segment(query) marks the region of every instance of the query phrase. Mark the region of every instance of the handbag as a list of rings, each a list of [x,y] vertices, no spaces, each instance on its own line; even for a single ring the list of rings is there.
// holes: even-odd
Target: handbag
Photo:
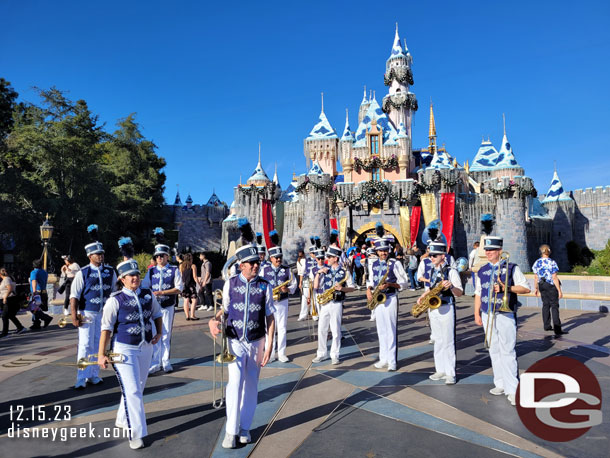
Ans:
[[[28,303],[26,309],[26,310],[32,312],[30,313],[35,313],[41,307],[42,303],[42,302],[41,298],[39,294],[31,294],[28,298]]]
[[[62,275],[60,278],[58,285],[58,290],[56,291],[60,294],[62,294],[65,290],[67,282],[67,277]]]

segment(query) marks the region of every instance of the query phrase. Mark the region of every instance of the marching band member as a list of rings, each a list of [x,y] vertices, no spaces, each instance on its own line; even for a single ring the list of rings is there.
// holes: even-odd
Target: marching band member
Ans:
[[[515,395],[519,381],[517,359],[515,348],[517,331],[517,294],[526,294],[530,292],[529,285],[518,265],[500,259],[503,242],[502,237],[488,236],[484,238],[484,246],[485,254],[489,262],[478,269],[475,285],[474,317],[476,325],[484,326],[486,340],[489,344],[489,350],[494,378],[494,387],[489,392],[494,395],[500,395],[505,394],[512,405],[516,404]],[[508,292],[508,306],[511,312],[504,312],[500,310],[505,292]],[[508,284],[502,283],[508,276]],[[494,305],[494,296],[496,300]]]
[[[328,330],[330,326],[332,336],[332,343],[330,353],[333,366],[339,364],[339,358],[341,342],[341,331],[342,309],[345,293],[350,292],[354,290],[353,280],[346,269],[339,266],[338,261],[343,251],[333,245],[327,249],[326,255],[328,262],[328,266],[318,269],[315,274],[314,281],[314,289],[318,295],[331,288],[335,290],[333,298],[330,302],[324,305],[319,305],[318,310],[319,319],[318,322],[318,346],[317,355],[313,360],[314,363],[320,362],[328,357],[327,345]],[[345,278],[345,285],[338,284]]]
[[[263,272],[262,271],[265,267],[270,265],[270,263],[266,258],[267,251],[265,245],[264,247],[262,233],[258,232],[256,234],[257,245],[257,249],[260,261],[260,265],[259,272]]]
[[[240,274],[232,277],[223,286],[223,307],[209,323],[213,335],[220,333],[219,325],[222,314],[226,314],[226,332],[230,353],[236,357],[235,361],[228,364],[229,381],[226,387],[226,410],[227,414],[226,431],[222,444],[222,448],[235,448],[237,435],[240,443],[245,444],[251,442],[250,429],[257,404],[258,390],[257,386],[261,367],[266,365],[270,358],[275,325],[274,316],[275,309],[272,296],[272,289],[268,282],[258,275],[260,262],[256,247],[246,232],[252,232],[249,224],[245,218],[239,221],[242,232],[242,240],[247,244],[236,250],[236,256],[240,265]]]
[[[98,226],[94,224],[86,228],[93,242],[85,246],[85,251],[91,263],[75,274],[70,293],[71,316],[73,325],[78,328],[78,348],[77,359],[84,358],[96,352],[100,341],[102,310],[105,304],[113,290],[116,283],[116,275],[112,267],[104,264],[104,247],[97,239]],[[84,369],[78,369],[75,388],[82,389],[86,387],[87,381],[95,385],[104,381],[99,377],[99,366],[89,366]],[[78,317],[79,313],[85,320],[81,321]]]
[[[151,374],[163,369],[164,372],[169,373],[173,371],[170,361],[170,348],[175,309],[179,295],[183,288],[183,283],[179,269],[175,266],[169,264],[170,247],[164,243],[159,243],[155,246],[154,259],[157,264],[148,270],[142,282],[143,288],[152,290],[161,307],[163,315],[163,333],[160,344],[154,347],[153,355],[149,372]],[[155,228],[155,235],[158,243],[163,241],[164,232],[162,228]]]
[[[314,250],[313,254],[316,260],[316,264],[311,270],[309,276],[310,285],[312,285],[312,291],[313,293],[310,299],[311,303],[312,314],[314,306],[316,310],[316,316],[312,317],[314,321],[318,321],[319,317],[319,309],[320,307],[316,299],[317,294],[313,288],[315,277],[318,271],[323,268],[326,267],[325,262],[325,252],[321,249]]]
[[[289,294],[293,294],[297,286],[297,282],[289,267],[282,264],[283,255],[281,247],[279,246],[279,234],[274,230],[269,233],[273,246],[269,248],[269,254],[271,263],[262,269],[260,276],[269,282],[271,288],[275,288],[289,281],[289,286],[281,286],[279,300],[274,301],[274,308],[275,328],[277,332],[277,340],[274,338],[270,361],[274,361],[276,357],[275,348],[277,344],[277,357],[281,363],[285,363],[290,360],[286,355],[286,341],[288,310],[288,300]]]
[[[302,321],[305,320],[312,307],[312,299],[310,296],[310,283],[312,269],[316,266],[316,258],[315,253],[321,243],[319,237],[311,237],[310,239],[311,245],[308,250],[309,256],[306,260],[305,267],[305,272],[299,285],[302,293],[301,300],[301,308],[298,321]],[[314,321],[318,319],[318,317],[313,317]]]
[[[370,280],[373,276],[371,268],[373,264],[378,258],[377,254],[372,246],[370,246],[366,251],[367,258],[366,261],[366,267],[365,271],[366,273],[365,284],[368,284]],[[369,321],[375,321],[375,310],[372,310]],[[373,241],[367,238],[366,241],[368,244],[372,245]]]
[[[431,262],[431,267],[426,273],[426,291],[420,297],[417,302],[419,304],[428,291],[441,281],[443,290],[440,292],[441,304],[437,309],[428,310],[429,319],[432,333],[434,337],[434,353],[435,373],[428,377],[432,380],[444,380],[447,385],[455,384],[456,380],[455,319],[455,298],[463,294],[461,280],[456,269],[449,264],[446,259],[446,245],[441,242],[430,242],[429,247],[429,255]]]
[[[113,365],[122,393],[115,425],[129,430],[129,447],[136,450],[145,446],[142,440],[147,434],[147,428],[143,397],[154,346],[162,338],[162,311],[156,298],[150,289],[140,288],[140,274],[138,264],[134,259],[121,262],[117,267],[120,280],[123,285],[122,290],[112,294],[104,308],[98,354],[98,368],[106,368],[108,363],[113,364],[105,354],[112,333],[112,352],[122,354],[125,362]]]
[[[379,290],[386,295],[385,303],[381,303],[374,309],[379,345],[379,360],[374,366],[379,369],[387,367],[389,371],[396,371],[397,334],[396,329],[398,306],[398,300],[397,293],[407,287],[408,279],[401,263],[393,259],[388,259],[390,248],[388,241],[384,238],[375,240],[375,249],[379,258],[371,264],[369,280],[367,284],[367,301],[373,300],[372,293],[387,272],[387,277]]]

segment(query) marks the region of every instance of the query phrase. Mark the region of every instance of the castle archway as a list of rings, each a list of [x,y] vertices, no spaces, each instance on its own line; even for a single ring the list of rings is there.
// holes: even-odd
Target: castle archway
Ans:
[[[369,236],[376,236],[375,230],[375,226],[378,221],[372,221],[361,226],[354,231],[356,232],[351,241],[353,245],[357,242],[364,243],[364,240]],[[402,246],[401,241],[401,236],[399,232],[392,226],[386,223],[381,222],[386,232],[392,234],[395,238],[397,246]]]

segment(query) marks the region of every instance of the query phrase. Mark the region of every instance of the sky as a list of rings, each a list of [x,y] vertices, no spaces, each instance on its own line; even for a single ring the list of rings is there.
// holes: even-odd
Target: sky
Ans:
[[[343,132],[347,107],[352,131],[357,129],[357,114],[364,86],[375,91],[379,103],[388,90],[382,79],[393,42],[396,24],[413,57],[414,91],[420,104],[413,125],[413,148],[427,147],[429,104],[434,103],[438,140],[459,163],[472,162],[483,135],[499,149],[502,136],[502,113],[506,115],[507,134],[517,160],[542,194],[549,189],[555,163],[565,190],[610,185],[610,92],[607,85],[610,72],[610,1],[501,1],[302,2],[107,1],[103,2],[0,0],[0,73],[26,101],[39,102],[33,87],[61,89],[72,100],[84,99],[111,132],[119,119],[134,113],[144,135],[158,146],[158,154],[167,160],[165,197],[171,204],[178,188],[183,201],[190,192],[195,204],[206,203],[213,191],[230,205],[234,186],[250,177],[257,163],[259,141],[263,167],[271,179],[276,163],[280,182],[285,189],[293,174],[306,172],[303,141],[319,118],[323,91],[325,113],[339,135]]]

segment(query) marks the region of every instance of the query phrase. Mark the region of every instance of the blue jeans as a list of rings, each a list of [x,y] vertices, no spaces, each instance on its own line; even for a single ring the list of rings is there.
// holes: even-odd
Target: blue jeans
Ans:
[[[410,288],[414,289],[418,287],[419,287],[419,285],[416,281],[416,277],[415,279],[417,269],[408,269],[408,273],[410,284]]]

